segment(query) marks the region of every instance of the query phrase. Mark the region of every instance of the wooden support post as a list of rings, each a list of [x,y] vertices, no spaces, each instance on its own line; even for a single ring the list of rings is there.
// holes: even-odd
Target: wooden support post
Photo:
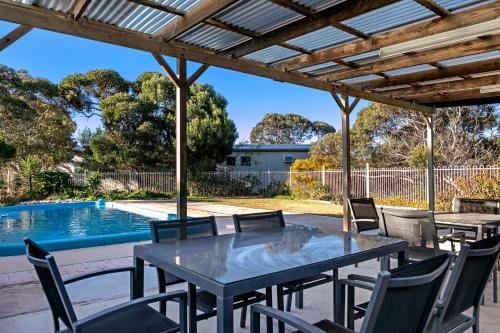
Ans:
[[[347,232],[351,231],[351,220],[348,202],[351,192],[351,169],[350,146],[350,128],[349,115],[360,100],[356,98],[350,105],[348,95],[342,95],[341,100],[336,93],[332,92],[332,96],[340,108],[342,116],[342,167],[343,171],[342,175],[343,191],[343,231]]]
[[[435,197],[434,174],[434,129],[433,118],[432,114],[428,114],[430,115],[425,115],[425,119],[427,127],[427,133],[426,144],[428,157],[427,160],[427,178],[426,176],[427,184],[426,183],[427,190],[427,194],[428,208],[431,212],[435,210]]]
[[[189,88],[187,78],[187,65],[185,59],[177,59],[177,76],[178,84],[176,87],[176,180],[177,202],[177,219],[187,219],[187,170],[186,147],[187,135],[186,137],[187,121],[187,96]]]

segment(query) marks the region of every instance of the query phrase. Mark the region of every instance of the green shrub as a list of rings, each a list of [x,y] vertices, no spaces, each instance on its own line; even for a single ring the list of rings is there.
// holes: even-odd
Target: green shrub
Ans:
[[[98,171],[93,171],[88,175],[87,180],[88,184],[87,186],[90,191],[95,194],[99,192],[101,188],[103,177],[102,173]]]
[[[72,187],[70,175],[66,173],[58,171],[43,171],[37,174],[38,190],[38,194],[42,197],[46,197],[55,194],[62,194],[66,190]]]
[[[291,194],[290,188],[287,182],[285,181],[280,181],[272,180],[267,187],[265,192],[266,196],[270,196],[274,197],[279,196],[290,196]]]
[[[231,177],[229,173],[224,174],[220,174],[202,173],[204,174],[199,174],[192,178],[188,183],[188,191],[190,196],[246,196],[254,194],[254,191],[260,183],[257,177],[250,175],[243,177]]]
[[[457,188],[460,197],[476,199],[496,199],[500,198],[500,178],[491,176],[486,173],[479,172],[468,178],[459,178],[456,180],[454,182]]]

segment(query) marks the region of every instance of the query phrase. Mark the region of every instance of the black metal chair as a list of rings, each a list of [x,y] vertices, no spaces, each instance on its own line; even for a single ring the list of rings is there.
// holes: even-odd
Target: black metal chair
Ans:
[[[415,332],[419,333],[424,331],[427,322],[435,303],[451,262],[451,254],[446,254],[389,271],[380,272],[373,286],[373,292],[367,307],[366,317],[362,324],[360,332],[365,333],[383,332],[388,333]],[[313,325],[290,314],[261,305],[253,305],[251,309],[251,333],[260,332],[260,316],[265,315],[287,324],[305,333],[321,333],[326,332],[337,333],[353,333],[353,330],[327,320],[323,320]]]
[[[303,308],[303,291],[310,288],[333,281],[333,277],[327,274],[319,274],[306,278],[289,282],[285,284],[277,286],[277,298],[278,308],[283,311],[284,307],[284,296],[287,295],[287,303],[286,307],[287,311],[291,310],[292,293],[293,295],[295,292],[295,306],[298,308]],[[280,211],[247,214],[233,215],[234,226],[237,233],[244,232],[259,231],[286,227],[286,226],[283,214],[281,210]]]
[[[356,227],[357,233],[374,230],[379,230],[379,217],[375,205],[373,198],[349,198],[348,201],[351,213],[352,219]]]
[[[24,240],[26,247],[26,255],[30,263],[34,266],[51,309],[54,323],[54,332],[79,332],[83,333],[92,332],[101,332],[106,333],[112,331],[124,333],[153,332],[186,332],[187,297],[185,292],[178,291],[151,296],[138,299],[106,309],[85,318],[78,319],[69,298],[65,285],[89,278],[107,274],[122,272],[130,272],[132,280],[134,267],[126,267],[106,270],[80,275],[67,279],[62,279],[53,256],[29,238]],[[148,305],[159,301],[173,301],[179,303],[179,323],[175,322]],[[61,331],[60,322],[64,324],[67,329]]]
[[[156,243],[167,242],[215,236],[218,234],[214,215],[209,217],[191,218],[186,220],[164,221],[153,221],[150,225],[151,229],[152,241]],[[202,313],[197,316],[197,321],[207,319],[216,315],[217,311],[216,298],[213,294],[199,288],[196,293],[197,309]],[[240,327],[246,327],[246,321],[247,307],[252,304],[260,302],[266,299],[265,295],[256,291],[240,294],[234,298],[234,309],[241,309]],[[165,292],[167,286],[169,286],[185,282],[181,279],[158,268],[157,271],[158,284],[160,293]],[[166,313],[166,302],[160,302],[160,313]]]
[[[431,318],[429,330],[434,333],[455,332],[453,333],[464,332],[472,327],[474,333],[479,332],[479,309],[482,296],[500,250],[500,236],[497,236],[476,242],[470,245],[463,245],[453,267],[452,272],[442,298],[436,303],[436,310]],[[463,313],[472,308],[472,317]]]
[[[434,219],[434,215],[432,211],[423,211],[404,209],[397,210],[391,209],[384,209],[382,212],[382,234],[387,237],[403,239],[409,243],[408,259],[411,261],[417,261],[441,254],[445,251],[440,249],[440,244],[450,241],[452,245],[452,249],[454,252],[454,242],[458,241],[463,244],[465,243],[465,233],[459,232],[439,236]]]

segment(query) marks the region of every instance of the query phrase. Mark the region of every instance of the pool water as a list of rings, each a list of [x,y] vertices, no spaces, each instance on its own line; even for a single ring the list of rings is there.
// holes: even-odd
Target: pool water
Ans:
[[[23,238],[28,237],[44,246],[49,250],[55,250],[120,243],[150,239],[149,225],[155,218],[145,216],[122,210],[100,206],[93,202],[84,203],[47,204],[24,206],[19,206],[0,208],[0,256],[24,253]]]

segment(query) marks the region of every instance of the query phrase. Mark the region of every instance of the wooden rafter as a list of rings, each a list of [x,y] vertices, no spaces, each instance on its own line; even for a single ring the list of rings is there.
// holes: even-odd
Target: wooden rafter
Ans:
[[[73,5],[70,11],[72,15],[74,20],[79,20],[80,18],[83,14],[90,4],[91,0],[77,0]]]
[[[21,25],[0,39],[0,52],[18,40],[29,32],[33,29],[33,27],[25,25]]]
[[[476,89],[490,85],[496,85],[500,84],[500,75],[492,75],[483,77],[468,79],[464,79],[453,81],[443,82],[407,88],[402,88],[391,90],[381,92],[394,97],[400,97],[407,99],[420,95],[431,94],[437,91],[440,92],[449,92],[461,90]]]
[[[425,95],[418,96],[413,99],[417,102],[424,104],[442,104],[446,102],[458,101],[465,100],[479,100],[488,99],[492,102],[492,99],[496,98],[498,103],[500,101],[499,92],[487,93],[481,93],[479,89],[472,89],[465,91],[442,92]]]
[[[363,39],[367,39],[370,38],[370,35],[356,29],[352,27],[340,22],[335,22],[337,23],[333,23],[332,26],[338,29],[358,37]]]
[[[185,12],[174,7],[163,4],[162,3],[150,0],[126,0],[130,2],[131,2],[151,8],[166,12],[180,16],[184,16]]]
[[[176,19],[161,30],[158,35],[165,41],[168,42],[185,32],[231,5],[235,3],[238,0],[205,0],[196,7],[184,14],[183,16]]]
[[[435,49],[427,50],[408,55],[403,55],[376,61],[369,62],[361,65],[355,70],[349,69],[343,69],[332,72],[319,75],[317,77],[328,80],[335,81],[382,72],[408,67],[425,64],[432,62],[445,60],[459,56],[467,56],[500,49],[500,35],[490,37],[476,39],[471,41],[461,42]]]
[[[264,34],[259,37],[240,44],[227,50],[226,53],[233,57],[237,58],[280,43],[305,34],[331,25],[359,15],[369,11],[374,10],[393,3],[397,2],[397,0],[381,0],[377,1],[369,0],[346,0],[319,12],[313,17],[305,17]]]
[[[433,69],[395,76],[389,77],[382,79],[371,80],[353,84],[353,86],[360,88],[369,89],[415,83],[432,80],[443,79],[458,76],[496,71],[500,70],[500,60],[489,59],[481,61]]]
[[[269,0],[273,3],[306,16],[313,16],[316,14],[315,11],[309,8],[299,4],[290,0]]]
[[[295,57],[287,61],[280,63],[279,68],[290,71],[350,56],[376,50],[382,47],[388,46],[447,31],[483,22],[500,17],[500,1],[492,3],[476,7],[465,11],[454,13],[444,18],[438,18],[414,24],[408,26],[372,36],[365,40],[361,40],[345,44],[316,52],[310,55],[306,55]]]
[[[173,41],[167,44],[161,40],[152,38],[140,32],[135,32],[95,21],[86,21],[78,22],[66,19],[65,15],[59,12],[46,10],[35,6],[26,5],[8,0],[0,0],[0,19],[21,24],[29,25],[39,28],[70,35],[94,40],[144,51],[151,52],[219,67],[268,78],[278,81],[287,82],[316,89],[341,93],[368,100],[410,109],[426,113],[433,112],[431,108],[409,102],[397,100],[381,95],[346,86],[337,86],[307,76],[299,73],[288,73],[272,67],[241,59],[234,59],[202,48]]]
[[[415,1],[428,9],[432,11],[436,14],[442,17],[445,17],[451,14],[447,9],[438,4],[432,0],[415,0]]]

